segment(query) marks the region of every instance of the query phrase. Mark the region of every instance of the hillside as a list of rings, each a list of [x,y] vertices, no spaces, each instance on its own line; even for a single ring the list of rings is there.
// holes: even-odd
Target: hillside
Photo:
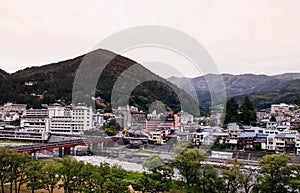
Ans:
[[[91,63],[89,73],[84,74],[86,79],[93,78],[97,75],[98,82],[95,93],[85,93],[86,97],[90,99],[94,96],[101,97],[102,101],[98,108],[102,108],[111,104],[111,96],[112,90],[117,79],[133,65],[137,67],[139,73],[133,74],[129,77],[130,81],[139,82],[137,74],[154,79],[151,81],[141,83],[134,89],[129,98],[130,105],[134,105],[147,112],[149,104],[155,101],[161,101],[169,108],[176,112],[180,110],[180,106],[184,104],[189,107],[192,111],[196,112],[198,106],[189,95],[174,85],[146,69],[132,60],[105,50],[98,50],[86,55],[80,56],[76,58],[52,64],[45,65],[40,67],[33,67],[18,71],[12,74],[0,73],[1,82],[0,87],[0,103],[4,103],[9,101],[19,103],[25,103],[30,107],[39,108],[43,104],[53,103],[59,101],[63,101],[67,104],[72,103],[72,95],[73,83],[79,66],[83,60],[87,61]],[[96,71],[103,66],[103,61],[112,59],[101,74],[98,80],[99,73]],[[91,55],[96,56],[89,61]],[[179,96],[183,100],[179,101]],[[123,89],[127,90],[126,85]]]
[[[5,70],[0,69],[0,80],[3,79],[7,78],[9,75],[10,74],[4,71]]]
[[[247,95],[253,100],[255,107],[260,108],[265,108],[270,107],[270,104],[275,103],[283,102],[300,104],[300,73],[287,73],[285,74],[276,75],[272,76],[262,75],[246,74],[240,75],[222,74],[223,79],[225,84],[227,97],[234,97],[240,101],[241,101],[243,97]],[[206,82],[207,79],[212,79],[218,75],[210,74],[194,78],[182,78],[172,77],[167,80],[175,84],[179,87],[189,92],[194,88],[196,91],[199,101],[203,104],[209,105],[210,99],[209,89]],[[213,85],[217,87],[221,85],[219,85]]]

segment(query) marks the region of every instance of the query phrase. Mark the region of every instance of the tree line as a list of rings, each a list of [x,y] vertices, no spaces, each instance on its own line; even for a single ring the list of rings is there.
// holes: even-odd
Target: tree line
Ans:
[[[186,149],[177,154],[170,163],[164,164],[158,155],[154,155],[145,160],[143,166],[147,169],[146,172],[137,172],[127,171],[119,166],[112,166],[107,163],[99,163],[99,165],[94,165],[68,157],[61,159],[50,161],[32,160],[30,154],[20,154],[6,148],[0,148],[0,176],[1,192],[19,193],[22,189],[26,188],[33,193],[42,190],[52,193],[62,188],[65,193],[119,193],[137,191],[145,193],[156,192],[185,193],[207,192],[214,193],[231,193],[240,192],[251,193],[249,192],[260,193],[267,192],[274,193],[299,192],[300,188],[300,166],[287,164],[291,156],[280,154],[268,155],[259,160],[260,167],[259,172],[251,168],[246,169],[244,163],[235,159],[227,160],[225,164],[218,169],[208,164],[204,164],[206,153],[198,149]],[[174,178],[174,173],[178,173],[177,178]],[[129,185],[133,189],[128,188]]]

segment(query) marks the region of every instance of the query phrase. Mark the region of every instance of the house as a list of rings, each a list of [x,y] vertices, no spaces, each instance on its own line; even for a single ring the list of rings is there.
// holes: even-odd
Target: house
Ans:
[[[297,136],[294,134],[285,134],[285,151],[286,153],[290,153],[294,154],[296,149],[295,148]]]
[[[227,138],[225,143],[226,145],[226,149],[234,150],[238,150],[239,146],[238,143],[238,139],[236,138]]]
[[[276,149],[275,138],[276,135],[275,134],[271,134],[267,136],[266,150],[269,151],[275,152]]]
[[[295,153],[295,149],[297,136],[296,134],[287,134],[281,133],[275,136],[275,151],[278,153]]]
[[[246,133],[242,133],[240,134],[240,138],[238,143],[240,147],[240,149],[247,150],[252,150],[254,149],[253,142],[254,138],[255,140],[256,134],[255,132],[248,132]]]
[[[268,134],[264,134],[261,133],[257,134],[256,135],[256,136],[254,140],[253,141],[253,145],[255,150],[264,150],[266,149],[267,141]]]
[[[227,138],[228,138],[228,133],[224,132],[217,132],[213,133],[213,135],[214,139],[215,138],[217,143],[220,144],[224,144],[225,143]]]
[[[285,135],[283,134],[279,134],[275,136],[275,151],[278,152],[284,152],[285,150],[285,139],[284,141]]]
[[[268,129],[276,129],[278,125],[276,122],[269,122],[271,121],[267,122],[266,127]]]
[[[205,139],[208,140],[210,139],[206,139],[206,137],[208,137],[210,135],[209,132],[195,132],[193,133],[192,133],[189,135],[190,141],[193,145],[199,146],[203,144],[205,140]],[[208,141],[205,142],[209,143]]]
[[[235,123],[229,123],[227,127],[228,137],[226,140],[225,145],[226,143],[226,148],[228,149],[235,150],[239,148],[238,145],[238,143],[239,137],[243,130],[239,128],[239,126]]]

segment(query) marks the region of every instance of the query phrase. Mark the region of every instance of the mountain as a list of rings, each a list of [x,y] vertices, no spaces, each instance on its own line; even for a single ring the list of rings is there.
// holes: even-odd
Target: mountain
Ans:
[[[244,97],[248,95],[253,102],[256,108],[265,108],[270,107],[270,104],[283,102],[290,103],[300,104],[300,73],[287,73],[285,74],[275,75],[271,76],[263,75],[246,74],[240,75],[225,74],[221,74],[222,78],[223,78],[227,97],[235,97],[240,103]],[[189,93],[194,89],[196,90],[196,96],[199,100],[201,104],[205,104],[208,106],[210,102],[210,95],[208,86],[207,81],[215,78],[220,75],[212,74],[206,74],[208,75],[201,76],[194,78],[171,77],[168,80],[184,90]],[[220,90],[222,85],[213,85]]]
[[[10,74],[4,71],[5,70],[0,69],[0,80],[7,78],[9,75]]]
[[[166,80],[154,74],[139,64],[129,59],[106,50],[99,49],[90,53],[69,60],[37,67],[33,67],[24,69],[11,74],[0,71],[0,103],[2,104],[9,101],[19,103],[25,103],[30,107],[39,108],[43,104],[55,103],[59,101],[68,104],[72,102],[73,82],[81,76],[82,80],[79,84],[80,93],[87,103],[95,103],[91,97],[99,97],[102,99],[96,101],[97,107],[108,110],[112,102],[116,105],[124,105],[128,103],[136,106],[147,112],[149,106],[156,101],[161,101],[166,107],[176,112],[180,110],[184,107],[196,114],[200,106],[196,104],[195,100],[184,91]],[[115,101],[111,101],[113,90],[117,82],[120,78],[124,79],[120,92],[116,92],[113,97]],[[89,80],[96,80],[94,89],[90,83]],[[124,98],[123,92],[127,92],[130,91],[128,98]],[[147,77],[149,81],[141,82],[141,77]],[[85,70],[79,67],[83,64],[88,64]],[[92,92],[85,92],[87,88],[92,88]],[[82,102],[80,98],[74,98],[78,102]],[[132,89],[130,83],[137,85]],[[200,110],[204,113],[204,109]]]

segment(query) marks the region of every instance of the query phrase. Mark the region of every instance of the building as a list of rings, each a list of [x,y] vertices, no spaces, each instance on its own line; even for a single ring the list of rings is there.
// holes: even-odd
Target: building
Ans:
[[[55,104],[48,107],[44,109],[30,109],[26,111],[25,116],[22,117],[20,122],[21,122],[20,126],[25,129],[25,131],[41,132],[45,132],[47,133],[63,135],[70,134],[82,135],[84,131],[92,129],[93,125],[92,120],[92,114],[93,116],[92,108],[84,105],[70,106],[65,107]]]
[[[203,145],[201,144],[206,145],[210,145],[210,141],[208,141],[209,137],[210,136],[211,136],[209,132],[193,132],[195,133],[191,133],[189,137],[190,139],[190,141],[193,145],[198,146]]]
[[[247,133],[242,133],[240,134],[240,138],[238,143],[240,147],[240,149],[247,150],[252,150],[254,149],[253,140],[255,139],[256,135],[256,133],[251,132],[251,133],[249,132]]]
[[[20,117],[22,115],[26,112],[26,104],[21,104],[7,103],[0,107],[0,121],[7,123],[14,121],[17,121]]]
[[[296,155],[300,155],[300,136],[297,136],[295,143],[295,147]]]
[[[255,150],[265,150],[267,145],[267,140],[268,134],[264,134],[260,133],[258,134],[256,134],[255,139],[253,141],[253,146]]]
[[[275,138],[276,135],[274,134],[269,135],[267,137],[267,141],[266,150],[269,151],[275,152],[276,149]]]
[[[146,126],[146,115],[144,112],[140,111],[139,111],[137,107],[126,105],[128,106],[118,107],[118,108],[115,113],[116,114],[116,118],[121,127],[126,127],[131,128],[131,127],[135,128],[136,127],[140,127],[145,128]]]
[[[275,136],[275,151],[278,153],[290,153],[294,154],[296,149],[295,150],[296,144],[296,140],[297,138],[296,134],[286,134],[282,133]]]
[[[190,114],[186,112],[182,111],[178,113],[179,120],[180,124],[190,124],[194,123],[194,119],[193,115]]]
[[[238,143],[239,137],[243,130],[239,128],[239,126],[235,123],[229,123],[227,127],[228,137],[226,140],[225,144],[226,144],[227,149],[235,150],[239,149],[239,145]]]
[[[141,128],[145,128],[146,126],[146,114],[144,112],[136,111],[130,111],[131,119],[131,127],[136,128],[136,127]]]
[[[105,122],[104,116],[105,115],[99,112],[95,113],[97,114],[93,114],[93,127],[95,128],[99,128],[103,126]]]
[[[169,135],[173,134],[171,129],[157,129],[157,130],[149,132],[150,138],[150,140],[152,140],[154,144],[166,144],[168,140],[169,139],[173,137]]]
[[[23,114],[26,110],[26,106],[28,105],[24,104],[19,104],[9,103],[5,103],[3,107],[4,113],[15,112],[21,114]]]
[[[169,115],[164,115],[153,117],[148,117],[146,120],[146,130],[147,132],[154,131],[158,129],[167,128],[174,128],[176,125],[176,120],[175,116],[168,114]]]
[[[92,107],[88,107],[85,105],[78,105],[76,106],[72,106],[67,109],[70,113],[72,118],[72,132],[81,132],[92,129],[92,116],[93,114]]]
[[[46,109],[28,109],[23,117],[21,117],[20,123],[20,127],[25,129],[25,131],[32,132],[49,132],[50,130],[50,124],[48,116],[48,110]]]
[[[289,113],[290,109],[289,111],[290,106],[284,103],[279,103],[281,104],[272,104],[271,107],[271,113],[274,114]]]

